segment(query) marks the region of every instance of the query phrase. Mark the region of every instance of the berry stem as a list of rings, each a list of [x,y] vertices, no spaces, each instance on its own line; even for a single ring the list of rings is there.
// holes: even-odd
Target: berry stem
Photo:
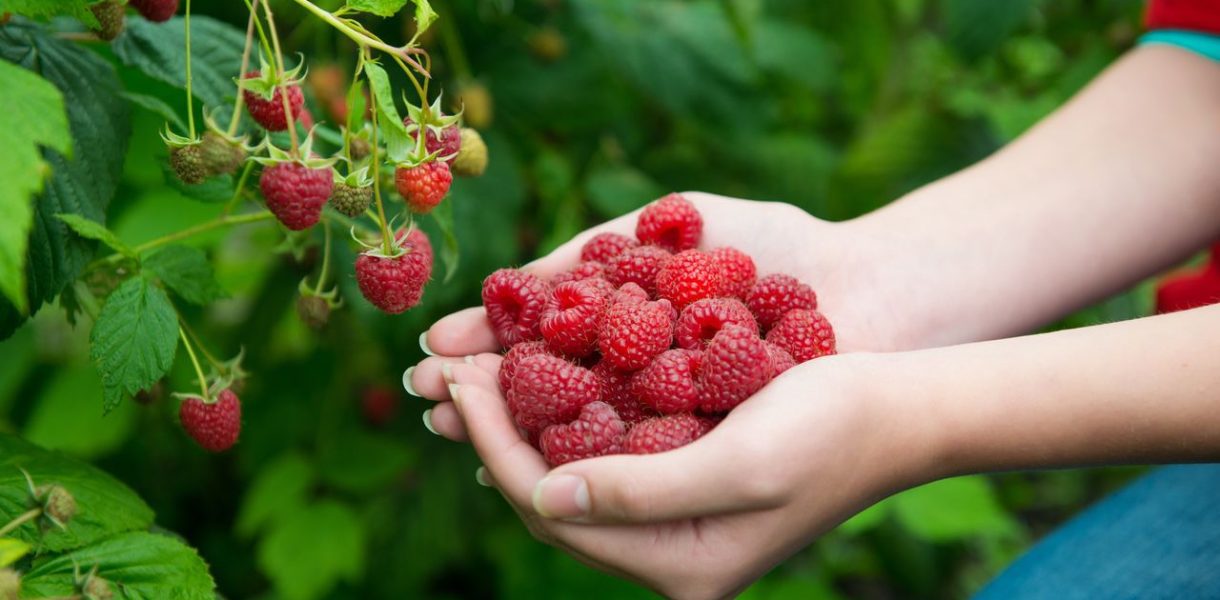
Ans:
[[[73,289],[80,308],[95,322],[100,311],[96,298],[85,283],[78,278],[73,285]]]
[[[248,8],[254,17],[254,24],[259,37],[262,52],[269,60],[273,55],[271,45],[263,28],[261,20],[257,17],[257,2],[252,2],[252,0],[244,0]],[[244,76],[244,72],[239,75]]]
[[[253,37],[256,21],[258,0],[252,0],[250,15],[248,21],[247,29],[240,70],[238,76],[240,80],[248,71],[253,42]],[[240,121],[240,117],[244,102],[244,94],[239,90],[235,98],[233,112],[227,132],[228,137],[235,137]],[[242,187],[239,185],[239,192]]]
[[[213,354],[211,354],[203,343],[199,335],[187,324],[185,320],[180,318],[180,327],[185,330],[207,362],[223,375],[226,369],[223,363],[215,358]]]
[[[323,221],[324,238],[323,253],[323,260],[318,279],[314,291],[314,295],[321,295],[327,278],[330,265],[332,240],[332,233],[329,219]]]
[[[389,230],[380,189],[380,158],[376,155],[379,142],[378,112],[375,108],[372,112],[372,137],[371,146],[373,150],[372,173],[374,192],[374,199],[377,207],[378,219],[382,237],[382,251],[387,256],[393,256],[392,236]],[[370,79],[369,88],[371,104],[375,107],[377,102],[375,87]],[[362,61],[371,59],[368,48],[364,46],[361,50]],[[422,133],[418,138],[423,139]]]
[[[210,402],[210,397],[205,377],[197,357],[184,329],[180,325],[179,330],[181,340],[187,351],[197,376],[202,393],[202,398],[205,403]]]
[[[367,33],[356,29],[335,15],[317,6],[308,0],[293,0],[298,4],[357,43],[362,48],[375,48],[397,58],[401,58],[411,63],[416,63],[410,56],[414,49],[409,46],[399,48],[391,46],[378,38]],[[423,73],[423,68],[416,65]]]
[[[172,233],[139,245],[133,249],[138,254],[151,250],[167,244],[191,237],[198,234],[222,227],[266,220],[274,218],[273,214],[266,210],[258,212],[233,216],[223,216],[177,232]],[[112,264],[118,262],[123,258],[123,254],[115,253],[91,263],[89,268],[108,263]]]
[[[6,535],[27,522],[37,518],[42,515],[42,508],[33,508],[18,516],[1,528],[0,529],[0,538]]]
[[[226,204],[222,212],[222,217],[227,217],[237,206],[244,194],[245,186],[254,166],[254,162],[247,160],[245,165],[236,185],[233,196]]]
[[[296,130],[295,116],[292,112],[288,94],[283,81],[286,71],[274,18],[272,14],[269,1],[263,3],[263,8],[274,50],[275,67],[277,71],[277,78],[280,82],[279,89],[282,103],[285,113],[286,127],[290,135],[292,156],[304,159],[309,158],[300,156],[299,142]]]
[[[414,73],[412,68],[408,66],[405,62],[394,56],[395,61],[407,76],[409,80],[412,84],[420,98],[421,106],[426,108],[428,105],[427,101],[426,88],[420,84]]]
[[[193,105],[191,51],[191,28],[190,24],[191,12],[191,0],[186,0],[186,6],[184,19],[186,54],[185,67],[186,89],[188,116],[189,137],[193,140],[196,138],[196,131]]]

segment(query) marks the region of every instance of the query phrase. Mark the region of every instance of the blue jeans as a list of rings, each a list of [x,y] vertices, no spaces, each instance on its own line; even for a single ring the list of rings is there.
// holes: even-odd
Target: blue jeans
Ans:
[[[1220,599],[1220,464],[1167,466],[1156,470],[1082,513],[1030,549],[977,595],[975,600],[1044,599]]]

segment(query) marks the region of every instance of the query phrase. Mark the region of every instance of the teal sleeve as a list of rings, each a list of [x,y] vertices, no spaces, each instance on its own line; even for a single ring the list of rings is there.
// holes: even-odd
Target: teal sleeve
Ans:
[[[1148,32],[1140,38],[1139,45],[1160,44],[1166,44],[1176,46],[1193,52],[1210,59],[1220,61],[1220,36],[1195,31],[1166,29]]]

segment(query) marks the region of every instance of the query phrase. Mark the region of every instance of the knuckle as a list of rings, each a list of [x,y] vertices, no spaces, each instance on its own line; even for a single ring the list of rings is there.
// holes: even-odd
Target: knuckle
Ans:
[[[653,508],[648,494],[646,494],[642,485],[634,478],[627,477],[617,481],[607,489],[608,502],[604,509],[607,517],[625,520],[647,520],[652,513]]]

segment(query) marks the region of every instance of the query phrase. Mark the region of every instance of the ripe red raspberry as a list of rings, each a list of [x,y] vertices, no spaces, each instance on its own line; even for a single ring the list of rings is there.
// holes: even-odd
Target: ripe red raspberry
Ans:
[[[827,319],[816,310],[796,309],[788,312],[780,319],[766,336],[766,340],[787,351],[798,364],[823,356],[835,353],[835,339],[833,330]]]
[[[498,372],[498,379],[502,390],[506,393],[512,389],[512,383],[517,369],[521,361],[528,357],[541,354],[550,354],[545,341],[539,340],[516,344],[505,353]]]
[[[277,86],[269,99],[251,90],[243,90],[244,100],[249,114],[260,126],[269,131],[287,131],[289,121],[286,117],[282,95],[287,90],[289,105],[293,123],[300,117],[304,100],[302,92],[299,86],[295,84]],[[256,79],[262,76],[260,71],[255,70],[247,73],[244,79]]]
[[[358,286],[363,296],[377,308],[388,314],[399,314],[417,305],[422,298],[424,286],[430,278],[433,266],[431,253],[405,248],[402,254],[392,257],[383,256],[378,249],[359,254],[355,263],[355,272]]]
[[[330,196],[333,188],[333,174],[330,168],[313,169],[297,162],[281,162],[265,168],[260,177],[260,188],[268,208],[283,225],[292,230],[303,230],[315,225],[320,218],[323,208]]]
[[[210,452],[221,452],[227,450],[237,442],[241,428],[241,404],[239,398],[229,389],[222,390],[214,402],[208,403],[198,396],[189,396],[184,399],[179,408],[180,420],[184,429],[201,447]]]
[[[604,232],[596,235],[584,244],[581,250],[581,261],[594,261],[605,263],[629,249],[639,246],[639,241],[624,235],[608,232]]]
[[[720,272],[714,260],[706,253],[696,250],[685,250],[673,256],[658,273],[656,279],[657,294],[662,298],[670,300],[678,310],[698,300],[717,297],[721,294],[722,286]]]
[[[703,360],[703,352],[698,350],[672,349],[660,354],[647,366],[632,377],[633,390],[640,400],[663,414],[673,414],[693,411],[699,402],[700,394],[697,383]]]
[[[179,5],[179,0],[129,0],[128,4],[135,9],[146,19],[153,22],[164,22],[173,17],[177,10]]]
[[[649,297],[647,292],[637,284],[633,282],[629,282],[624,284],[616,290],[612,297],[612,303],[628,302],[629,303],[638,303],[647,301]]]
[[[564,359],[545,354],[537,354],[523,359],[518,363],[508,398],[508,407],[516,423],[524,429],[538,432],[550,425],[568,423],[577,418],[584,406],[599,399],[600,386],[596,377],[590,370],[571,363]]]
[[[768,329],[790,310],[797,309],[814,309],[817,305],[816,295],[812,289],[791,276],[780,274],[772,274],[759,279],[747,296],[746,303],[757,319],[760,326],[764,329]]]
[[[433,249],[429,239],[423,231],[414,227],[399,229],[395,235],[396,241],[406,250],[412,252],[416,252],[422,255],[422,259],[430,265],[434,264],[434,259]]]
[[[514,269],[500,269],[487,276],[484,280],[482,288],[482,300],[488,317],[498,341],[506,349],[518,343],[539,338],[539,322],[550,293],[548,284],[532,274]]]
[[[399,395],[392,389],[383,385],[372,385],[364,388],[361,393],[361,411],[365,422],[374,427],[383,427],[392,421],[397,412],[399,403]]]
[[[461,130],[457,125],[453,124],[442,128],[439,138],[433,127],[428,127],[425,136],[425,149],[428,154],[436,153],[439,159],[447,163],[452,163],[462,148]],[[403,119],[404,126],[408,129],[413,140],[418,140],[418,129],[412,119],[408,116]]]
[[[414,167],[397,167],[395,173],[395,183],[397,191],[406,201],[411,210],[420,214],[427,214],[441,202],[450,189],[453,177],[448,164],[442,161],[433,161]]]
[[[694,302],[681,311],[675,326],[675,336],[677,345],[682,348],[691,349],[704,349],[717,332],[727,324],[734,324],[748,328],[757,335],[758,327],[753,316],[743,303],[734,298],[709,298]]]
[[[722,295],[745,299],[756,282],[757,274],[756,267],[751,257],[738,249],[730,247],[718,247],[709,252],[719,268],[722,279]]]
[[[701,395],[699,408],[704,412],[712,413],[727,412],[762,388],[771,378],[770,360],[763,340],[747,328],[728,324],[716,334],[705,352],[699,383]]]
[[[629,425],[657,415],[653,409],[639,400],[632,389],[632,373],[616,370],[611,364],[603,360],[594,365],[591,370],[598,379],[601,391],[601,400],[611,405],[619,415],[622,420]]]
[[[604,359],[619,369],[631,372],[645,367],[656,356],[671,346],[673,325],[670,314],[672,309],[667,301],[633,303],[625,302],[614,304],[607,309],[598,340],[599,347]]]
[[[675,252],[695,248],[699,242],[702,231],[702,218],[694,205],[677,193],[672,193],[644,207],[639,217],[636,229],[636,236],[643,244],[654,244]]]
[[[797,364],[795,360],[788,351],[771,342],[767,341],[765,345],[769,358],[769,362],[771,369],[771,378],[776,377]]]
[[[587,356],[594,351],[597,345],[597,337],[609,299],[609,291],[588,280],[565,282],[555,287],[542,313],[539,330],[553,352],[579,358]]]
[[[627,430],[626,425],[609,404],[602,402],[592,402],[581,409],[578,420],[566,425],[553,425],[544,430],[539,440],[539,445],[546,461],[553,467],[579,460],[611,454],[622,453],[622,443]]]
[[[605,265],[599,262],[588,261],[580,263],[575,267],[557,274],[550,279],[551,286],[558,286],[559,284],[571,281],[577,281],[594,278],[604,278],[605,270]]]
[[[621,254],[610,259],[607,265],[606,278],[614,285],[620,287],[627,283],[635,283],[645,290],[651,297],[657,292],[656,282],[657,275],[672,256],[670,252],[657,246],[642,246],[636,248],[628,249]]]
[[[649,419],[635,425],[628,433],[623,443],[623,452],[630,454],[653,454],[675,449],[690,444],[704,434],[708,429],[701,419],[688,413],[681,413]]]

